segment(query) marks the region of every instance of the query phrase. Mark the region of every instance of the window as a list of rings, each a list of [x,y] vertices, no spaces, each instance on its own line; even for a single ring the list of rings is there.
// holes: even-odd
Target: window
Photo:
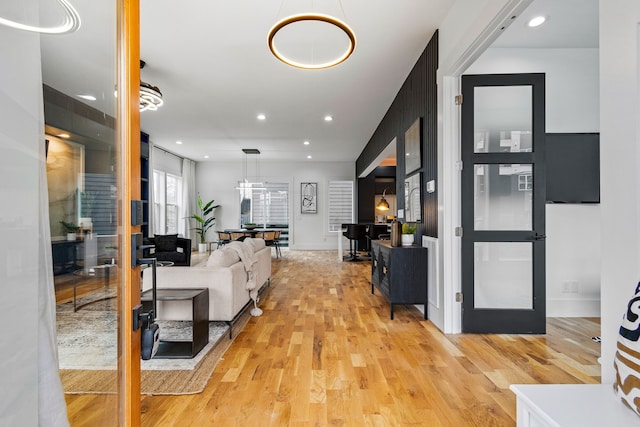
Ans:
[[[353,181],[343,180],[341,181],[329,181],[328,190],[328,231],[333,232],[340,232],[342,228],[342,224],[349,223],[353,223],[353,210],[354,188]]]
[[[289,210],[288,183],[268,183],[260,184],[240,183],[241,215],[241,224],[254,223],[261,225],[274,226],[288,226]]]
[[[182,178],[178,176],[158,170],[154,170],[153,176],[154,180],[154,186],[153,203],[154,215],[153,219],[154,223],[153,228],[154,234],[173,234],[178,233],[178,222],[181,217],[182,208],[181,204],[182,196]]]

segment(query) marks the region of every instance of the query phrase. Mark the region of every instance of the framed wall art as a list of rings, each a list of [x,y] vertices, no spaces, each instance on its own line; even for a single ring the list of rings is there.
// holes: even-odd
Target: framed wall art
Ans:
[[[422,118],[418,117],[405,133],[405,175],[408,175],[421,167],[421,151],[422,129]]]
[[[301,182],[301,213],[310,213],[314,214],[317,213],[317,183],[311,182]]]

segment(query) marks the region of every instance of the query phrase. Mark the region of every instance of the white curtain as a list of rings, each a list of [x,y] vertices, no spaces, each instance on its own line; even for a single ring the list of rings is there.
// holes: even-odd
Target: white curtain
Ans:
[[[195,179],[195,162],[185,158],[182,165],[182,204],[184,211],[183,220],[179,221],[178,229],[178,233],[191,239],[194,243],[198,241],[194,230],[192,230],[193,224],[189,217],[196,212],[196,202]]]
[[[40,426],[53,426],[58,427],[69,426],[66,404],[59,374],[58,351],[56,329],[56,306],[53,274],[51,240],[49,217],[49,209],[45,146],[44,141],[40,145],[39,192],[39,230],[38,275],[39,280],[38,291],[38,414]]]
[[[154,179],[154,173],[155,155],[154,144],[150,139],[149,144],[149,159],[148,163],[149,167],[148,176],[148,217],[148,234],[150,235],[145,237],[150,237],[154,235],[155,225],[154,221],[155,221],[154,215],[155,211],[155,207],[154,202],[155,198],[154,191],[155,186]]]

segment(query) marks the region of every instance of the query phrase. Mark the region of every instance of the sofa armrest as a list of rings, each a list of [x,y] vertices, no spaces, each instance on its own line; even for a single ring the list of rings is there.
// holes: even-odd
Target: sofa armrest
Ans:
[[[191,261],[192,242],[191,239],[178,237],[177,241],[177,245],[178,249],[182,249],[182,252],[186,254],[186,265],[190,265]]]
[[[234,317],[250,300],[248,291],[246,287],[246,273],[242,264],[238,262],[229,267],[214,268],[210,267],[184,267],[178,266],[157,268],[157,288],[209,288],[209,321],[231,321]],[[158,315],[160,320],[190,320],[190,312],[188,306],[181,306],[180,302],[174,301],[167,304],[158,301]],[[145,291],[152,288],[152,270],[148,268],[143,271],[142,291]]]

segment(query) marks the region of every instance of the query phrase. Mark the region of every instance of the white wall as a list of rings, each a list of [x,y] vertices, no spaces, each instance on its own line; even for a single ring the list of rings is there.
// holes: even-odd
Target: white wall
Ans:
[[[546,132],[599,132],[599,58],[598,49],[518,49],[492,48],[484,52],[464,74],[522,73],[545,72],[546,89]],[[549,204],[546,208],[546,264],[547,316],[563,317],[578,316],[600,316],[600,206],[587,204],[581,205],[557,205]]]
[[[600,84],[601,174],[601,215],[602,249],[601,287],[602,383],[615,382],[613,360],[616,349],[616,339],[622,316],[640,278],[640,229],[639,225],[640,177],[638,173],[640,161],[640,148],[639,125],[640,103],[638,77],[640,73],[639,60],[638,23],[640,19],[640,3],[636,0],[600,0]]]
[[[328,232],[327,205],[327,186],[329,180],[355,180],[355,164],[351,162],[263,162],[259,166],[261,182],[288,182],[290,186],[290,219],[289,244],[292,249],[338,249],[337,234]],[[216,209],[216,230],[240,227],[240,206],[239,191],[235,188],[243,177],[243,162],[198,162],[196,169],[196,184],[197,190],[205,200],[215,199],[221,207]],[[300,214],[300,187],[302,182],[318,182],[318,214]],[[212,233],[207,240],[215,241]],[[249,172],[253,175],[253,170]]]

